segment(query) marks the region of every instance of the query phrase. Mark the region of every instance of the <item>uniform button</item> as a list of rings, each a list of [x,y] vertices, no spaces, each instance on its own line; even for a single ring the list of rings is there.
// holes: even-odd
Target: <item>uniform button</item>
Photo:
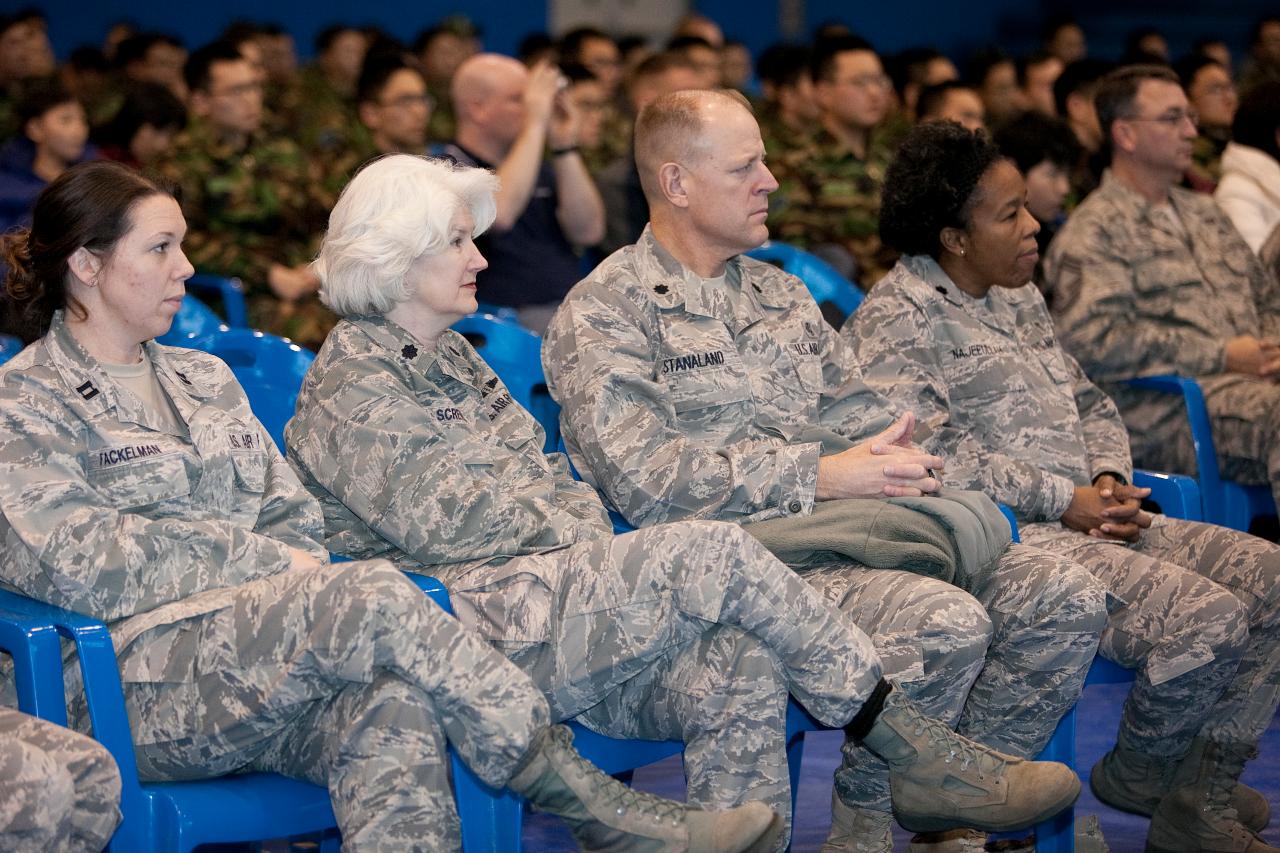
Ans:
[[[797,500],[792,500],[787,506],[788,511],[793,514],[797,514],[801,512],[803,508],[803,504]]]

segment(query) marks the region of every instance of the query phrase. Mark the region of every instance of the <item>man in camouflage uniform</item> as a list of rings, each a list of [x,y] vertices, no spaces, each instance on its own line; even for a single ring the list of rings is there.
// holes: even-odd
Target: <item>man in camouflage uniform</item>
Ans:
[[[1280,373],[1280,291],[1223,212],[1208,198],[1176,186],[1187,166],[1196,129],[1187,112],[1187,98],[1172,73],[1136,66],[1110,75],[1097,94],[1098,111],[1111,144],[1112,163],[1099,189],[1089,196],[1051,243],[1044,267],[1046,283],[1056,293],[1052,312],[1064,347],[1074,355],[1086,373],[1114,399],[1130,432],[1135,462],[1144,467],[1194,474],[1194,455],[1180,397],[1125,387],[1125,378],[1176,373],[1196,378],[1204,393],[1223,477],[1247,483],[1268,483],[1280,503],[1280,390],[1272,380]]]
[[[758,73],[763,87],[764,101],[757,116],[766,150],[772,160],[783,161],[788,153],[801,148],[808,140],[822,114],[814,93],[813,81],[810,72],[811,50],[800,45],[775,45],[761,55],[758,65]]]
[[[1243,532],[1156,515],[1149,520],[1136,506],[1147,491],[1133,488],[1128,436],[1114,405],[1058,346],[1047,308],[1033,284],[1016,289],[993,287],[985,294],[965,294],[931,256],[906,256],[847,323],[842,335],[855,352],[869,384],[921,420],[916,434],[926,448],[949,459],[943,482],[961,488],[982,490],[1015,510],[1022,541],[1086,565],[1118,600],[1099,648],[1104,656],[1139,673],[1124,709],[1116,747],[1093,770],[1093,786],[1100,799],[1122,810],[1151,814],[1166,792],[1174,767],[1188,752],[1195,763],[1209,747],[1233,755],[1238,767],[1255,751],[1280,697],[1280,548]],[[1241,823],[1256,832],[1268,825],[1269,809],[1262,795],[1241,785],[1232,800]],[[1167,822],[1167,809],[1197,812],[1175,797],[1157,813],[1156,822]],[[1123,506],[1123,517],[1102,515],[1103,508]]]
[[[120,777],[114,761],[103,747],[83,735],[5,707],[0,707],[0,848],[9,851],[100,851],[105,847],[119,821]]]
[[[897,255],[878,240],[878,217],[881,185],[897,139],[884,128],[891,104],[891,84],[874,49],[860,38],[850,36],[823,42],[813,57],[814,94],[822,109],[822,122],[805,144],[770,154],[770,167],[776,174],[780,188],[772,200],[769,222],[771,233],[779,239],[822,255],[862,288],[869,289],[892,267]]]
[[[773,267],[738,255],[765,239],[766,196],[776,185],[763,163],[763,147],[754,120],[740,102],[715,93],[678,93],[659,100],[642,115],[637,130],[637,155],[650,204],[651,224],[637,244],[614,255],[571,292],[549,328],[542,355],[550,389],[562,407],[561,427],[572,459],[628,521],[641,526],[694,517],[744,522],[811,514],[816,499],[914,494],[938,488],[927,469],[942,461],[909,445],[910,416],[895,421],[887,403],[861,383],[855,363],[800,282]],[[1037,754],[1077,697],[1105,618],[1102,591],[1077,565],[1016,544],[999,560],[992,577],[974,587],[992,626],[991,650],[984,662],[975,658],[973,600],[967,593],[930,578],[822,558],[798,567],[803,577],[873,636],[887,667],[915,698],[974,739],[1020,756]],[[890,820],[883,765],[850,742],[837,777],[832,845],[853,825],[887,851]],[[815,427],[823,427],[865,444],[820,461],[820,444],[801,436]],[[967,699],[956,690],[960,665],[983,668]],[[936,837],[928,850],[959,849]],[[871,457],[893,455],[887,467]]]
[[[267,138],[260,132],[263,114],[261,84],[252,67],[230,43],[213,43],[193,53],[186,68],[194,117],[189,128],[179,136],[158,171],[181,188],[183,211],[189,226],[185,252],[201,272],[240,278],[247,284],[251,325],[315,348],[336,320],[313,296],[318,283],[306,265],[314,252],[314,239],[323,229],[323,212],[314,193],[321,184],[310,161],[290,138]]]
[[[456,619],[447,615],[387,561],[352,563],[335,572],[321,544],[322,514],[254,417],[244,393],[222,361],[197,351],[144,344],[144,355],[170,411],[147,405],[83,348],[58,312],[47,335],[5,365],[0,379],[0,586],[105,621],[116,649],[140,777],[147,781],[209,778],[245,770],[268,770],[328,786],[346,850],[457,850],[460,832],[449,781],[448,744],[486,783],[527,793],[555,813],[566,814],[537,794],[529,775],[551,759],[565,768],[584,763],[564,749],[564,733],[548,730],[548,703],[523,674]],[[76,670],[69,670],[71,727],[87,732],[89,721]],[[616,804],[652,814],[643,801]],[[611,784],[595,770],[595,785]]]
[[[305,151],[323,158],[332,156],[345,148],[351,128],[356,124],[356,86],[367,49],[366,35],[356,28],[336,24],[320,32],[315,41],[317,59],[299,74],[297,108],[290,116],[292,132]]]

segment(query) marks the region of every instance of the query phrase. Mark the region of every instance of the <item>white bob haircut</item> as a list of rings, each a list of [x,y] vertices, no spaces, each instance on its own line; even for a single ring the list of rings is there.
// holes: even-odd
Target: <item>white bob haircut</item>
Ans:
[[[498,176],[484,169],[459,166],[447,160],[395,153],[374,160],[360,170],[343,191],[330,215],[328,229],[313,268],[321,281],[320,300],[339,316],[382,315],[412,296],[404,279],[414,260],[445,250],[451,223],[456,213],[465,207],[474,218],[473,238],[491,226],[496,214],[495,195],[499,185]]]

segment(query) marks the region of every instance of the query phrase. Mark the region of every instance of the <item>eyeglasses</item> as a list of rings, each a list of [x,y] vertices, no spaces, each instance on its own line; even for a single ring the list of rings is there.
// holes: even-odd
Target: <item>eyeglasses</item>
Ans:
[[[379,106],[400,109],[408,109],[421,106],[431,110],[434,106],[435,100],[430,94],[425,93],[421,94],[405,94],[386,101],[379,101]]]
[[[1184,121],[1188,121],[1194,126],[1198,127],[1200,118],[1198,112],[1193,109],[1186,110],[1178,109],[1171,109],[1158,116],[1152,117],[1129,116],[1122,119],[1129,121],[1144,121],[1161,123],[1173,128],[1180,127]]]
[[[262,82],[248,82],[232,86],[217,92],[212,92],[211,95],[215,97],[242,98],[251,95],[261,95],[263,91],[263,87]]]

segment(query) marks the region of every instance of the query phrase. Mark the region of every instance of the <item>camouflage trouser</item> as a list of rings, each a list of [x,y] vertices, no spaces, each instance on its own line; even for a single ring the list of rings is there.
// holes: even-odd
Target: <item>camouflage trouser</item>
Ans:
[[[1257,743],[1280,702],[1280,547],[1253,536],[1211,525],[1156,516],[1139,543],[1129,546],[1103,542],[1057,524],[1028,524],[1022,531],[1023,539],[1083,563],[1124,605],[1110,617],[1099,651],[1104,657],[1139,671],[1121,717],[1120,744],[1166,758],[1181,756],[1198,733],[1219,741]]]
[[[232,606],[143,634],[119,656],[141,775],[148,779],[206,778],[245,769],[268,770],[328,786],[346,850],[457,850],[461,832],[448,779],[446,740],[485,781],[501,788],[537,733],[549,723],[546,701],[515,667],[435,605],[389,563],[376,561],[309,570],[293,570],[239,587]],[[144,681],[133,681],[130,674],[142,665],[163,670]]]
[[[0,850],[17,852],[22,851],[99,851],[105,847],[120,819],[119,803],[121,780],[115,763],[106,749],[84,735],[4,707],[0,707]]]
[[[1015,543],[1001,558],[988,580],[966,592],[941,581],[906,573],[858,568],[846,563],[807,571],[803,574],[871,635],[883,661],[886,676],[896,680],[929,715],[953,725],[964,735],[1014,755],[1030,757],[1042,750],[1060,719],[1078,698],[1105,621],[1104,592],[1082,567],[1052,555]],[[844,761],[836,774],[836,789],[847,804],[882,810],[890,809],[887,764],[864,748],[847,741]]]
[[[1218,458],[1219,470],[1225,479],[1248,484],[1269,484],[1278,508],[1280,504],[1280,386],[1269,380],[1232,374],[1200,378]],[[1134,437],[1134,461],[1143,467],[1196,475],[1194,451],[1182,401],[1169,395],[1119,389],[1118,401],[1128,403],[1122,411]]]
[[[878,659],[868,637],[738,526],[725,523],[693,522],[659,526],[539,555],[516,558],[503,568],[519,568],[520,582],[536,576],[551,596],[550,619],[535,642],[513,643],[511,622],[491,596],[514,598],[519,587],[468,589],[466,574],[449,586],[460,618],[477,621],[477,632],[492,637],[547,695],[555,719],[574,718],[593,730],[613,737],[684,741],[689,803],[722,808],[755,798],[790,820],[790,786],[785,751],[785,716],[788,691],[824,723],[839,727],[850,720],[882,676]]]

